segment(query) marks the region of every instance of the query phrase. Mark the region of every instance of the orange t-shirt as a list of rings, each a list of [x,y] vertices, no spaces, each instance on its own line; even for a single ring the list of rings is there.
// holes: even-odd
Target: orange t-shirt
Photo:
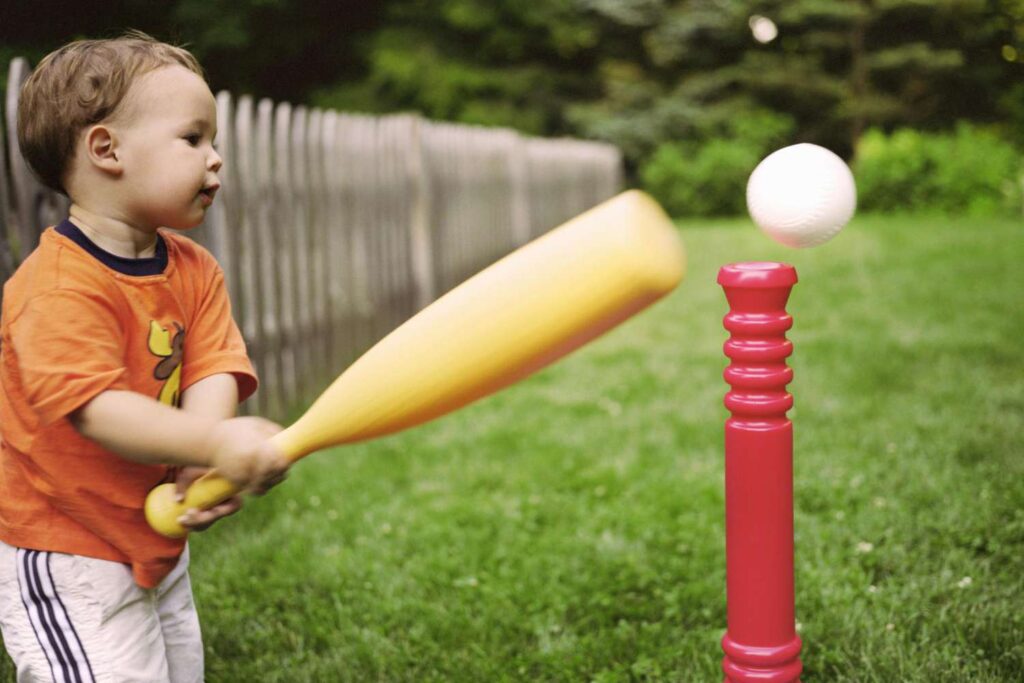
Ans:
[[[232,318],[222,272],[211,254],[188,238],[161,229],[156,259],[120,259],[97,248],[67,221],[42,233],[40,244],[5,285],[0,320],[0,539],[12,546],[80,555],[130,564],[137,584],[153,588],[175,566],[185,541],[166,539],[151,530],[144,519],[143,505],[147,492],[170,475],[168,466],[141,464],[124,459],[78,434],[67,416],[105,390],[131,390],[178,407],[181,393],[194,383],[213,374],[230,373],[237,378],[241,400],[256,389],[256,379],[238,329]]]

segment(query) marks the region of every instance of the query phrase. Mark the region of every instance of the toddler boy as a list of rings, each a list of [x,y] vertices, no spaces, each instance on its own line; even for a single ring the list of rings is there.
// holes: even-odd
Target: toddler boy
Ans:
[[[188,229],[200,224],[219,187],[215,101],[192,54],[135,32],[115,40],[74,41],[44,58],[21,90],[17,133],[24,157],[43,182],[72,199],[68,220],[43,232],[39,245],[4,286],[0,333],[0,626],[20,681],[202,681],[203,651],[187,570],[186,541],[162,538],[147,526],[143,513],[144,498],[155,485],[173,479],[183,488],[211,466],[245,490],[261,493],[282,479],[288,463],[268,440],[280,427],[259,418],[234,418],[236,406],[256,389],[256,379],[230,311],[222,273],[211,254],[190,240],[163,228]],[[181,523],[198,530],[239,508],[238,498],[209,511],[189,511]]]

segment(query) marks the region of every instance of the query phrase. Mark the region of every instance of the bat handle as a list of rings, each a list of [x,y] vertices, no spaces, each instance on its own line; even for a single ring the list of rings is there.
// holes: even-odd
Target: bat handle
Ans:
[[[194,481],[187,490],[184,501],[178,502],[176,498],[176,484],[168,483],[157,486],[147,496],[144,509],[147,521],[156,532],[168,538],[182,538],[189,532],[176,520],[190,508],[208,509],[230,498],[239,491],[235,485],[212,470]]]
[[[202,510],[208,509],[237,494],[239,490],[236,486],[215,471],[210,471],[194,481],[186,492],[185,500],[181,502],[176,501],[176,485],[172,483],[162,484],[151,490],[147,497],[144,508],[146,520],[156,532],[168,538],[182,538],[189,532],[176,520],[189,509],[194,508]],[[301,419],[297,423],[271,437],[270,441],[289,460],[293,462],[314,450],[315,446],[308,443],[302,438]]]

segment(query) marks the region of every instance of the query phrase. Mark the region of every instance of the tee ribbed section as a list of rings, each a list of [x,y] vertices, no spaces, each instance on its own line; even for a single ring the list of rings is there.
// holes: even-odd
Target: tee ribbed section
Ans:
[[[738,426],[754,429],[771,427],[786,419],[786,413],[793,405],[793,397],[785,390],[794,375],[785,362],[792,352],[792,344],[784,336],[794,323],[785,310],[790,291],[796,280],[795,268],[775,263],[742,263],[723,267],[718,280],[723,287],[731,310],[724,319],[724,325],[731,335],[724,345],[724,353],[732,361],[724,372],[724,378],[731,388],[723,401]]]

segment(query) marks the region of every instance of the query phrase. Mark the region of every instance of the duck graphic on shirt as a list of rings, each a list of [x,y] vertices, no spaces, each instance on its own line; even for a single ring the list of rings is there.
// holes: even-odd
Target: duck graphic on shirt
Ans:
[[[172,337],[171,332],[163,327],[156,321],[151,321],[148,339],[148,347],[150,352],[161,358],[154,369],[154,377],[158,380],[164,382],[157,398],[160,402],[173,407],[180,407],[180,396],[181,376],[185,330],[178,322],[173,322],[176,332]]]

